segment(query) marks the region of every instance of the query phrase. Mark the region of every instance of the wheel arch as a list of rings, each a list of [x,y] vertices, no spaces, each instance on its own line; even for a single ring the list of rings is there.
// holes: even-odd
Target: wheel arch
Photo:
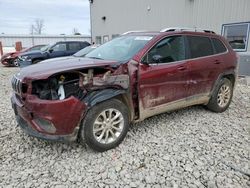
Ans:
[[[235,79],[236,81],[235,74],[225,74],[227,75],[223,75],[222,78],[226,78],[231,81],[233,87],[234,89],[235,83]]]
[[[233,86],[233,88],[234,88],[236,80],[236,76],[237,76],[236,72],[233,70],[229,70],[231,71],[227,71],[219,75],[217,79],[213,85],[210,95],[212,95],[212,94],[216,88],[222,78],[226,78],[230,80]]]
[[[112,99],[116,99],[120,101],[127,107],[129,116],[129,120],[131,121],[133,117],[133,109],[131,105],[131,103],[128,96],[129,96],[127,90],[121,89],[112,88],[108,88],[106,89],[94,91],[87,95],[82,101],[89,105],[88,106],[89,109],[99,103]]]

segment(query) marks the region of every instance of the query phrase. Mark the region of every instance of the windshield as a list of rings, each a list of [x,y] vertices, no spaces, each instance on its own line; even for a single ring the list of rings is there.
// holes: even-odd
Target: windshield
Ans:
[[[73,56],[78,57],[83,57],[87,54],[95,49],[97,47],[89,46],[87,47],[86,47],[83,49],[74,54]]]
[[[91,52],[86,55],[85,57],[99,59],[112,60],[121,62],[126,61],[130,59],[140,50],[145,46],[145,44],[149,42],[153,37],[154,36],[121,36],[110,41],[97,48]]]

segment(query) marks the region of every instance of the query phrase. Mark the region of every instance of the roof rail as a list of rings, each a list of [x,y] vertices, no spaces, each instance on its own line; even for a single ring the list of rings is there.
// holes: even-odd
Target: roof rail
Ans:
[[[128,31],[120,35],[124,35],[128,34],[133,33],[146,32],[146,30],[137,30],[133,31]]]
[[[215,34],[215,32],[207,29],[193,28],[183,28],[177,27],[173,27],[171,28],[166,28],[161,30],[160,32],[164,32],[179,31],[189,31],[200,32],[211,33]]]

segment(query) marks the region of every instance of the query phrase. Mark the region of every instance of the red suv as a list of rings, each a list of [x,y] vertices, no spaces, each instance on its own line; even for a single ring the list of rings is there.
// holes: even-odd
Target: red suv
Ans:
[[[131,122],[137,122],[154,115],[193,105],[200,104],[215,112],[224,112],[230,104],[237,74],[237,59],[236,54],[224,38],[209,31],[192,31],[185,29],[166,29],[161,32],[131,32],[114,39],[97,48],[83,57],[69,57],[35,65],[23,69],[13,77],[12,82],[13,91],[12,104],[17,121],[21,128],[30,135],[40,138],[52,140],[65,140],[72,141],[77,139],[84,140],[93,150],[104,151],[116,147],[124,138]]]
[[[3,65],[8,66],[19,66],[19,64],[17,60],[19,55],[22,53],[38,51],[45,47],[46,46],[48,45],[36,45],[29,48],[26,48],[20,51],[13,52],[7,53],[2,56],[0,60]]]

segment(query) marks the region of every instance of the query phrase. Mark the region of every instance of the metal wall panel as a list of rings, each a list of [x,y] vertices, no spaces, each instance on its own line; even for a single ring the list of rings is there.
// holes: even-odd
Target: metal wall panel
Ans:
[[[94,0],[91,6],[91,14],[92,36],[95,41],[95,36],[101,36],[108,35],[110,39],[113,34],[120,34],[130,30],[159,30],[166,27],[177,27],[175,26],[206,28],[211,29],[220,34],[222,24],[226,23],[250,21],[250,0],[104,0]],[[102,20],[104,16],[107,20]]]
[[[20,41],[22,42],[22,46],[25,47],[29,47],[34,45],[43,44],[49,44],[60,41],[85,41],[89,42],[91,41],[91,37],[86,35],[80,35],[78,36],[74,35],[70,36],[66,35],[26,35],[7,35],[3,34],[1,35],[0,36],[0,40],[2,43],[4,47],[10,47],[15,46],[15,42]]]

